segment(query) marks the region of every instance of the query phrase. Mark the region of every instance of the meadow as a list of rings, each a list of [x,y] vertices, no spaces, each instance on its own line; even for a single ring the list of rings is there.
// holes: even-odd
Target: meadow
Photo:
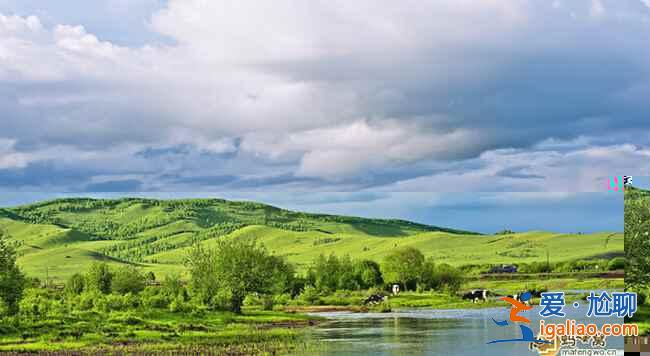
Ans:
[[[0,209],[0,228],[6,230],[11,239],[20,242],[18,262],[29,275],[59,281],[65,280],[74,271],[84,270],[93,261],[104,261],[112,265],[130,263],[161,276],[171,273],[185,273],[183,261],[194,242],[210,247],[219,238],[256,237],[271,253],[284,257],[300,271],[304,271],[313,260],[321,254],[349,255],[354,258],[368,259],[379,261],[397,247],[415,247],[439,263],[446,263],[456,266],[478,263],[483,265],[540,262],[561,262],[579,259],[606,258],[623,255],[623,234],[612,232],[584,234],[578,232],[570,234],[536,231],[497,235],[488,235],[397,220],[384,220],[293,212],[258,203],[205,199],[166,201],[146,199],[95,200],[87,199],[63,199],[9,209]]]
[[[158,200],[137,198],[112,200],[62,199],[0,210],[0,235],[15,247],[17,264],[27,277],[25,293],[18,302],[17,312],[4,315],[0,327],[0,351],[25,352],[37,351],[124,352],[183,352],[245,354],[269,354],[312,351],[316,346],[305,337],[304,329],[319,322],[318,318],[306,316],[303,312],[336,310],[385,312],[402,308],[464,309],[500,306],[497,300],[477,304],[462,298],[462,292],[471,289],[489,289],[492,295],[514,294],[527,290],[576,290],[566,300],[583,299],[582,290],[599,289],[619,290],[624,288],[622,274],[623,234],[614,232],[586,233],[558,233],[537,231],[484,234],[393,219],[375,219],[294,212],[254,202],[235,202],[216,199]],[[387,295],[393,283],[400,283],[404,291],[375,306],[363,303],[370,295]],[[520,272],[509,274],[486,274],[491,267],[516,263]]]

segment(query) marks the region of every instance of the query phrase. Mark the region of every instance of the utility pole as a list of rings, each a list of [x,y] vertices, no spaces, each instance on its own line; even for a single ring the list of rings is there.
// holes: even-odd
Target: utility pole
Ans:
[[[549,252],[548,248],[547,247],[546,251],[547,263],[547,279],[549,278],[550,270]]]

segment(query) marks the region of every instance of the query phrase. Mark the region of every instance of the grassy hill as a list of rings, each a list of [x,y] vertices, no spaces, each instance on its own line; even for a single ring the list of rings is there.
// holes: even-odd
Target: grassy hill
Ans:
[[[35,276],[62,279],[77,271],[83,270],[92,261],[102,260],[112,264],[134,263],[159,275],[184,270],[182,263],[188,249],[195,243],[210,245],[220,238],[256,237],[274,254],[283,256],[302,269],[321,253],[348,254],[353,257],[380,260],[397,246],[414,246],[438,261],[457,265],[482,263],[506,263],[546,261],[547,250],[552,262],[620,254],[623,250],[623,235],[619,233],[565,234],[537,231],[504,235],[483,235],[465,231],[426,225],[395,219],[374,219],[295,212],[253,202],[237,202],[215,199],[169,200],[135,199],[101,200],[85,199],[61,199],[7,209],[0,209],[0,227],[19,243],[21,255],[19,262],[27,273]]]

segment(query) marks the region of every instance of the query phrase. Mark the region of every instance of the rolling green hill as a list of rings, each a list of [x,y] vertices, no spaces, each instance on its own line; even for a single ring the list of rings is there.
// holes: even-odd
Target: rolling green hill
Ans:
[[[504,235],[483,235],[465,231],[426,225],[395,219],[374,219],[294,212],[254,202],[237,202],[215,199],[169,200],[138,199],[99,200],[85,199],[62,199],[0,210],[0,227],[20,244],[20,264],[27,273],[35,276],[62,279],[85,268],[91,261],[102,260],[112,264],[135,263],[159,275],[184,270],[182,262],[189,248],[195,243],[210,245],[220,238],[257,237],[273,254],[282,255],[302,269],[321,253],[348,254],[353,257],[379,260],[396,247],[413,246],[439,261],[455,265],[546,261],[547,250],[552,262],[623,254],[623,235],[619,233],[565,234],[537,231]]]

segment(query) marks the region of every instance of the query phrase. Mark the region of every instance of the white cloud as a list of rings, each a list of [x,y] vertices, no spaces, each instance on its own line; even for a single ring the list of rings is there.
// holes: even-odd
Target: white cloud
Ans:
[[[649,92],[646,35],[649,26],[642,14],[628,13],[621,17],[603,16],[607,10],[625,12],[625,8],[595,0],[564,2],[442,0],[390,2],[336,0],[327,2],[257,1],[217,2],[197,0],[170,0],[165,8],[151,15],[151,29],[171,38],[170,44],[129,47],[113,43],[77,24],[43,25],[37,17],[0,16],[0,88],[5,95],[0,99],[3,135],[14,140],[2,162],[6,167],[21,167],[39,160],[67,160],[69,155],[86,157],[83,163],[121,172],[146,168],[167,173],[191,169],[217,170],[181,160],[163,169],[157,164],[135,163],[131,156],[145,148],[187,144],[206,152],[233,156],[229,174],[256,174],[265,167],[250,167],[253,163],[284,167],[282,173],[354,186],[355,177],[366,178],[404,170],[404,177],[384,179],[409,179],[433,168],[446,170],[471,158],[489,168],[465,173],[462,178],[470,186],[488,187],[485,177],[503,170],[529,176],[569,175],[570,167],[558,172],[552,162],[572,151],[598,148],[578,140],[582,137],[621,137],[622,143],[643,136]],[[499,185],[539,188],[539,184],[501,177]],[[599,158],[602,165],[615,166],[616,153]],[[545,169],[517,168],[532,159]],[[442,182],[454,187],[452,174]],[[123,10],[126,1],[114,0]],[[589,21],[589,15],[600,17],[599,21]],[[584,39],[598,37],[598,43]]]
[[[436,191],[509,191],[582,192],[607,191],[608,177],[616,175],[650,176],[650,150],[630,144],[604,146],[590,146],[567,150],[520,150],[502,149],[484,152],[477,160],[480,164],[478,169],[450,171],[399,182],[382,188],[389,191],[412,191],[429,190],[434,186]],[[505,175],[501,173],[513,168],[521,175]]]
[[[0,169],[17,168],[24,168],[27,164],[29,159],[28,155],[14,151],[15,140],[9,139],[4,139],[0,138]]]
[[[438,159],[442,160],[453,158],[458,149],[455,143],[464,142],[470,146],[480,145],[480,135],[476,132],[464,129],[447,132],[436,132],[416,123],[393,120],[385,120],[378,122],[370,122],[366,120],[359,120],[349,124],[279,135],[253,134],[244,138],[241,146],[243,150],[274,159],[299,159],[300,163],[297,172],[297,176],[316,177],[336,180],[355,176],[367,170],[413,162],[424,159]]]

